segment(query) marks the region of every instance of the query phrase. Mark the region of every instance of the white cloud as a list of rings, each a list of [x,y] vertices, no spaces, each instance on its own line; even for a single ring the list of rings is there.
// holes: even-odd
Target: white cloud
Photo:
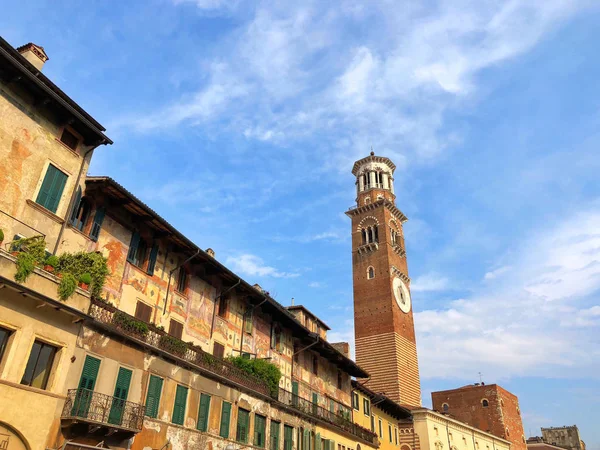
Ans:
[[[419,2],[412,7],[398,8],[394,2],[381,2],[366,8],[351,2],[336,4],[308,0],[304,2],[260,2],[250,13],[246,10],[240,13],[241,25],[221,45],[218,59],[209,61],[209,82],[196,92],[158,112],[129,121],[139,132],[183,124],[200,125],[219,119],[221,131],[233,132],[251,139],[271,142],[284,147],[291,141],[326,133],[332,148],[324,155],[321,148],[306,149],[326,164],[344,169],[370,146],[398,161],[408,158],[431,160],[461,140],[459,131],[445,129],[444,116],[449,109],[460,108],[463,101],[470,101],[478,95],[477,75],[483,70],[494,67],[531,49],[549,32],[587,6],[585,1],[550,0],[542,2],[519,0],[481,2],[474,0],[441,0],[426,11]],[[203,9],[225,8],[235,10],[222,0],[194,0]],[[369,28],[369,33],[352,34],[347,31]]]
[[[441,291],[449,288],[449,279],[434,273],[430,273],[418,277],[411,282],[411,291],[418,292],[437,291]]]
[[[512,268],[509,266],[502,266],[484,274],[484,280],[490,280],[494,279],[503,274],[509,271]]]
[[[471,378],[480,370],[495,379],[517,375],[572,375],[575,368],[580,376],[596,374],[600,366],[600,303],[596,296],[600,289],[600,236],[597,231],[597,225],[600,221],[600,210],[591,210],[577,215],[546,230],[541,230],[524,242],[513,256],[513,270],[497,270],[477,292],[467,298],[452,302],[447,309],[421,311],[415,314],[422,377],[456,377]]]
[[[311,288],[320,288],[324,287],[324,283],[320,282],[312,281],[314,282],[311,282],[307,285]]]
[[[250,254],[243,254],[235,257],[227,257],[226,261],[226,265],[232,268],[233,271],[249,276],[284,278],[294,278],[300,276],[300,273],[290,272],[282,272],[273,267],[266,265],[260,257]]]

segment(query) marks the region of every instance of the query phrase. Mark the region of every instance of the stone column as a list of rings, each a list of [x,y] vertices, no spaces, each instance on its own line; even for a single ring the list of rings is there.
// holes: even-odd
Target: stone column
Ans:
[[[389,184],[389,174],[387,173],[383,173],[383,189],[390,189]]]
[[[358,176],[358,188],[359,192],[362,192],[364,189],[364,181],[363,176],[362,174]]]
[[[393,194],[394,194],[394,182],[393,178],[390,178],[389,181],[390,185],[390,189]]]
[[[374,171],[370,171],[372,172],[369,172],[370,179],[370,183],[372,188],[376,187],[376,174]]]

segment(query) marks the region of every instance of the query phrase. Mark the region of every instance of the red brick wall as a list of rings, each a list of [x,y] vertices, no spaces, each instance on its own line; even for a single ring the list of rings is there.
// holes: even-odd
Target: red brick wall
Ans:
[[[448,404],[448,412],[450,416],[479,429],[493,434],[499,437],[507,439],[511,442],[511,450],[526,450],[523,427],[517,397],[499,386],[494,385],[475,385],[453,390],[433,392],[432,397],[433,409],[442,412],[444,403]],[[484,407],[482,403],[484,399],[488,399],[488,407]]]

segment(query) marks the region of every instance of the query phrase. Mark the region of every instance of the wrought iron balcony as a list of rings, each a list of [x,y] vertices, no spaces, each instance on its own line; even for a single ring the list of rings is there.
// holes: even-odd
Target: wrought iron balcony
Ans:
[[[111,428],[113,432],[122,431],[136,433],[142,430],[145,411],[145,406],[115,397],[85,389],[73,389],[69,390],[62,414],[63,425],[67,424],[84,423],[89,425],[93,428]]]
[[[349,433],[370,443],[377,444],[377,436],[372,432],[352,422],[351,416],[351,412],[347,410],[332,411],[322,407],[315,403],[307,399],[301,397],[286,390],[279,388],[278,400],[282,403],[311,416],[325,421],[334,425]]]
[[[269,388],[264,381],[246,372],[234,365],[224,360],[218,358],[204,351],[200,347],[182,341],[169,335],[164,331],[159,329],[153,325],[141,321],[119,310],[113,306],[99,300],[92,300],[90,314],[95,320],[111,326],[128,336],[170,354],[191,364],[218,376],[226,383],[229,380],[265,395],[271,396]]]

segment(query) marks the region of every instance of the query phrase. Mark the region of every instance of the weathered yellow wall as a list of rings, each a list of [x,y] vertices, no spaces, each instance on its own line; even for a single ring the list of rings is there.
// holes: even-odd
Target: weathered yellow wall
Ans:
[[[358,409],[353,409],[353,421],[364,428],[372,430],[371,417],[373,414],[375,427],[374,431],[377,435],[379,440],[379,450],[398,450],[401,446],[398,424],[398,420],[377,407],[372,405],[369,398],[360,391],[356,390],[359,400]],[[365,414],[364,402],[366,399],[369,403],[370,411],[370,415]],[[390,441],[388,425],[392,425],[392,438]],[[379,432],[379,423],[380,419],[382,423],[382,436]],[[396,443],[396,436],[398,436],[398,443]]]

